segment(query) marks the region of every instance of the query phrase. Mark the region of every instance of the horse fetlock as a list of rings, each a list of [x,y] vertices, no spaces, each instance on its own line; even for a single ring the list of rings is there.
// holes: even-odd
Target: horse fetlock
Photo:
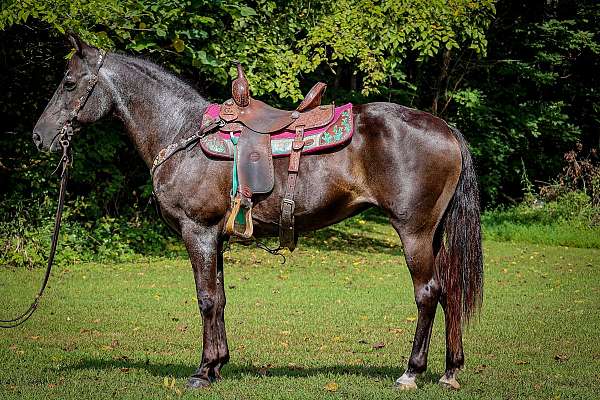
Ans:
[[[412,356],[409,360],[407,372],[404,374],[409,373],[414,376],[421,373],[425,372],[427,368],[427,354],[417,354]]]
[[[446,359],[446,375],[452,374],[456,374],[464,365],[464,354],[461,347],[458,351],[453,351],[449,349],[447,350]]]

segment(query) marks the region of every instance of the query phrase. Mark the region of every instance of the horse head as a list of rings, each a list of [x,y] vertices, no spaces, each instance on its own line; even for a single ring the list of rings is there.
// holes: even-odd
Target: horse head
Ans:
[[[89,45],[74,35],[69,35],[68,38],[75,51],[68,63],[65,75],[50,101],[34,127],[33,140],[39,150],[58,152],[61,148],[59,135],[67,125],[80,125],[92,123],[106,115],[110,110],[110,96],[107,96],[105,85],[101,84],[103,80],[100,68],[102,64],[104,53],[94,47]]]

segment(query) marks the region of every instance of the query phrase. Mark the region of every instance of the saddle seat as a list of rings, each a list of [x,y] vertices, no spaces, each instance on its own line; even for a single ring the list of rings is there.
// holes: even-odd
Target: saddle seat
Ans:
[[[320,106],[321,100],[326,88],[326,84],[319,82],[311,89],[297,108],[293,111],[277,109],[259,100],[249,97],[249,86],[242,67],[238,64],[238,77],[232,82],[232,98],[222,104],[220,118],[227,123],[221,130],[232,132],[241,132],[245,126],[257,133],[266,134],[273,134],[283,129],[294,130],[299,126],[303,126],[305,130],[327,125],[333,117],[334,105]]]
[[[334,104],[322,106],[321,101],[326,85],[320,82],[313,86],[304,99],[295,110],[291,111],[278,109],[250,96],[249,84],[240,63],[237,67],[238,76],[232,83],[232,98],[224,102],[220,108],[219,117],[224,123],[219,130],[229,133],[234,147],[234,157],[231,212],[225,227],[225,234],[244,239],[250,239],[253,233],[252,216],[252,199],[255,194],[265,194],[271,192],[274,186],[273,156],[271,150],[271,135],[279,133],[284,129],[295,133],[288,169],[288,179],[282,204],[280,223],[280,246],[294,250],[297,239],[293,228],[294,194],[300,156],[304,143],[304,131],[326,126],[333,121],[335,108]],[[234,137],[233,133],[240,134]]]

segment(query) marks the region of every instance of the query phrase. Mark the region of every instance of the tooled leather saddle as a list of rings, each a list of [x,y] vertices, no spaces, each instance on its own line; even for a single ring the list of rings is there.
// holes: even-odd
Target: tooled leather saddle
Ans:
[[[281,134],[282,131],[293,132],[293,139],[289,153],[288,176],[281,207],[279,240],[281,248],[286,247],[293,251],[297,241],[297,236],[294,231],[294,212],[295,206],[294,197],[300,159],[305,143],[305,131],[314,131],[331,125],[336,111],[334,105],[321,105],[321,100],[327,84],[319,82],[311,89],[297,108],[292,111],[278,109],[250,96],[249,84],[242,67],[238,63],[237,68],[238,77],[232,82],[232,98],[220,105],[218,117],[222,122],[219,132],[229,134],[233,145],[233,175],[231,212],[226,223],[225,230],[226,234],[244,239],[250,239],[253,234],[252,213],[253,195],[270,193],[274,186],[274,174],[271,136]],[[346,120],[346,125],[351,137],[351,131]]]

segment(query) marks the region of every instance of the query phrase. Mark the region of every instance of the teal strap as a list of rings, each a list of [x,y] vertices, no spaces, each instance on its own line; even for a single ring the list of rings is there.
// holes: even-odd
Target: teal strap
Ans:
[[[239,184],[237,170],[237,151],[236,147],[238,143],[239,139],[234,136],[233,132],[230,132],[230,138],[234,146],[233,157],[232,185],[231,194],[232,198],[237,195]],[[245,216],[246,210],[241,207],[239,211],[235,218],[237,225],[245,226]]]
[[[238,143],[239,139],[234,136],[233,132],[230,132],[230,138],[232,142],[234,147],[233,156],[233,161],[232,182],[232,186],[231,195],[232,197],[236,195],[238,190],[239,182],[238,184],[237,163],[237,149],[236,147]]]

